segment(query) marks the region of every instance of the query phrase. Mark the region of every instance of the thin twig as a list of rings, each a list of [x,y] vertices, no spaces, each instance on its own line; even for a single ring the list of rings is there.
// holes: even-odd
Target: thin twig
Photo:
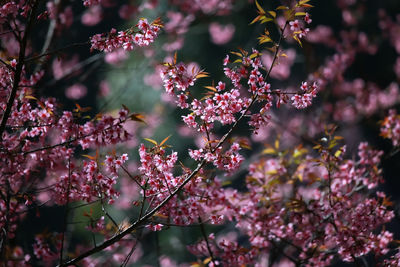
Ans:
[[[104,204],[103,199],[104,198],[100,197],[101,207],[103,212],[111,221],[114,225],[114,226],[117,230],[117,231],[119,230],[119,226],[109,213],[107,211],[105,208]]]
[[[136,241],[132,247],[132,248],[126,257],[121,265],[121,267],[126,267],[129,262],[130,259],[137,246],[138,242],[138,240],[136,240]]]
[[[215,263],[215,259],[212,251],[211,248],[208,238],[207,233],[206,233],[204,225],[201,219],[201,217],[198,218],[198,219],[200,226],[201,232],[206,243],[207,249],[209,253],[210,259],[211,257],[211,261],[213,264],[213,266],[219,266]]]
[[[3,32],[0,33],[0,36],[3,35],[10,33],[14,33],[14,31],[16,30],[13,29]]]
[[[11,71],[15,72],[15,69],[9,64],[0,58],[0,63],[2,63],[7,68]]]
[[[145,184],[143,188],[142,187],[143,193],[143,198],[140,210],[139,217],[140,218],[142,217],[143,213],[143,211],[147,195],[146,197],[146,189],[148,181],[148,179],[147,179]]]
[[[92,63],[103,58],[105,54],[99,53],[98,53],[94,55],[89,57],[70,68],[66,70],[66,71],[62,76],[57,79],[53,79],[47,83],[42,86],[46,88],[55,84],[66,77],[67,77],[73,73],[78,71],[83,68]]]
[[[46,52],[39,55],[33,56],[27,59],[26,58],[26,63],[28,63],[32,61],[34,61],[41,58],[42,57],[55,54],[67,49],[79,46],[87,45],[91,43],[89,41],[85,41],[87,42],[74,43],[63,47]]]
[[[44,54],[48,49],[53,39],[53,38],[57,24],[58,14],[60,6],[61,0],[54,0],[54,4],[56,12],[57,15],[53,18],[51,19],[47,32],[46,36],[45,41],[41,50],[41,54]],[[35,72],[39,71],[42,65],[42,62],[40,62],[36,65],[34,73]]]
[[[143,189],[143,186],[138,182],[140,181],[137,181],[136,177],[140,177],[138,176],[134,177],[122,164],[121,167],[123,170],[131,179],[132,180],[142,189]]]

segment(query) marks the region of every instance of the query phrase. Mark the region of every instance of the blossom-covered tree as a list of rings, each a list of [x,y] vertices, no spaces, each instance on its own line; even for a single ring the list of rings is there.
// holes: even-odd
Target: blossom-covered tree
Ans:
[[[115,266],[119,265],[196,266],[324,266],[344,262],[362,265],[399,266],[400,255],[396,233],[391,224],[396,216],[395,205],[382,186],[387,176],[380,166],[397,155],[400,135],[400,120],[396,110],[400,99],[398,89],[399,59],[391,67],[394,78],[382,86],[368,77],[355,78],[349,74],[363,56],[375,57],[381,50],[379,41],[391,47],[399,56],[400,19],[384,9],[374,10],[382,34],[371,36],[361,30],[365,1],[334,1],[342,16],[340,34],[335,34],[336,28],[315,24],[314,13],[322,3],[311,0],[238,3],[232,0],[169,0],[167,9],[162,1],[146,1],[137,5],[130,1],[97,0],[93,1],[21,0],[0,2],[1,77],[0,102],[0,261],[5,266]],[[141,113],[123,99],[119,110],[90,109],[85,102],[91,96],[93,84],[99,87],[99,96],[106,103],[115,97],[112,86],[104,77],[90,75],[101,63],[120,68],[131,57],[152,66],[152,72],[140,77],[147,86],[162,89],[160,107]],[[220,56],[219,75],[195,62],[184,62],[187,37],[197,24],[204,26],[214,47],[227,45],[237,33],[234,22],[223,25],[221,20],[233,17],[250,6],[253,14],[247,21],[257,34],[250,43]],[[184,229],[192,238],[191,242],[178,241],[188,256],[174,259],[160,243],[160,235],[173,229]],[[391,140],[391,148],[383,151],[352,135],[364,126],[364,121],[372,121],[380,136]],[[155,138],[158,127],[166,118],[164,110],[170,110],[179,125],[170,129],[171,134],[191,141],[174,144],[174,137]],[[327,49],[329,56],[311,70],[294,72],[301,49],[306,63],[317,49]],[[104,21],[117,19],[115,13],[126,23],[123,29]],[[51,209],[57,214],[57,224],[45,213]],[[65,96],[48,91],[62,87]],[[157,244],[151,248],[147,237],[155,237]],[[107,28],[101,33],[95,31],[103,22]],[[139,18],[146,12],[154,19]],[[202,51],[201,57],[208,59],[207,51]],[[77,39],[62,38],[69,33]],[[75,53],[77,47],[85,52]],[[87,77],[99,78],[95,82]]]

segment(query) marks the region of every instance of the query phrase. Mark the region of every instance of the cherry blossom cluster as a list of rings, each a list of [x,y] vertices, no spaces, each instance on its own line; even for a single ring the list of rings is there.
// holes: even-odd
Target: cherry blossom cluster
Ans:
[[[308,85],[308,83],[304,81],[300,87],[302,91],[301,93],[296,94],[293,96],[291,98],[294,107],[298,109],[302,109],[307,107],[311,105],[312,103],[312,99],[317,96],[318,87],[315,81],[312,85]]]
[[[389,232],[383,230],[376,234],[375,230],[392,219],[394,215],[387,205],[387,200],[385,194],[377,191],[376,197],[368,197],[361,191],[373,189],[381,178],[378,166],[382,152],[369,149],[366,143],[360,144],[359,161],[343,160],[332,155],[328,157],[323,156],[324,160],[319,159],[320,165],[315,165],[316,159],[303,158],[297,166],[288,166],[288,159],[278,157],[274,158],[264,159],[250,165],[247,186],[249,193],[236,193],[227,197],[231,204],[237,227],[247,234],[252,247],[262,251],[267,251],[277,246],[285,246],[290,253],[301,262],[321,266],[329,265],[334,258],[332,250],[344,261],[354,261],[354,257],[359,257],[372,252],[379,256],[387,253],[389,244],[393,239],[393,235]],[[293,152],[293,158],[302,159],[301,154],[298,150]],[[331,164],[335,164],[336,168],[331,168]],[[291,169],[297,171],[292,174]],[[301,184],[306,182],[307,186]]]
[[[117,30],[113,29],[107,34],[97,34],[91,37],[91,49],[93,49],[107,52],[111,52],[117,49],[122,48],[125,50],[129,51],[133,50],[136,46],[142,47],[147,46],[153,43],[159,32],[162,26],[162,24],[157,20],[152,23],[148,23],[147,19],[141,19],[136,26],[138,30],[136,31],[132,28],[125,31],[121,31],[117,32]]]
[[[113,188],[117,181],[117,176],[112,175],[114,174],[103,173],[96,161],[92,160],[88,162],[84,160],[82,170],[70,170],[69,173],[60,176],[59,181],[55,186],[54,191],[54,198],[57,204],[61,205],[66,203],[67,200],[73,201],[82,200],[88,202],[90,202],[96,199],[101,198],[106,200],[108,199],[111,204],[120,194]],[[108,158],[104,161],[108,163]]]
[[[389,114],[384,120],[381,124],[381,135],[384,137],[392,140],[393,146],[398,146],[400,143],[400,117],[394,109],[389,110]]]
[[[397,248],[397,253],[388,259],[385,259],[384,262],[384,266],[399,266],[400,264],[400,252]]]
[[[240,150],[240,145],[237,143],[233,143],[229,149],[225,151],[220,147],[213,149],[211,145],[205,148],[201,148],[197,150],[193,150],[189,149],[189,156],[197,161],[200,161],[204,159],[208,162],[213,164],[218,169],[226,171],[227,173],[231,173],[235,171],[239,168],[241,163],[244,161],[244,157],[237,152]]]
[[[209,181],[200,174],[186,185],[179,197],[175,196],[159,210],[160,214],[172,220],[175,224],[182,225],[189,225],[197,222],[199,217],[216,224],[221,222],[220,216],[214,211],[220,209],[225,201],[222,194],[221,187],[221,183],[217,178],[213,181]],[[183,174],[178,176],[173,173],[177,160],[177,153],[173,152],[167,156],[165,149],[159,146],[151,148],[147,148],[142,144],[139,150],[140,160],[141,164],[139,170],[142,175],[139,182],[142,188],[141,193],[150,202],[152,207],[156,206],[160,203],[167,197],[174,192],[177,187],[182,184],[185,178],[189,173],[183,169]],[[148,224],[147,228],[153,231],[159,231],[163,226],[164,222]]]
[[[294,38],[298,40],[303,38],[307,35],[310,30],[310,29],[303,26],[304,23],[309,24],[313,21],[312,20],[309,13],[305,13],[305,14],[302,21],[301,19],[300,22],[298,19],[289,22],[290,30],[292,31]]]
[[[166,92],[170,95],[175,96],[175,91],[178,93],[176,102],[179,107],[183,108],[187,108],[190,106],[187,102],[188,97],[184,93],[189,87],[194,85],[199,71],[193,68],[189,70],[184,63],[172,64],[166,63],[166,68],[159,73],[163,81]]]
[[[189,87],[193,85],[196,80],[203,73],[193,70],[188,70],[186,65],[182,63],[175,64],[165,63],[165,68],[161,73],[165,89],[168,94],[175,97],[177,106],[183,109],[191,109],[191,114],[181,116],[186,125],[199,131],[203,132],[211,130],[214,126],[214,122],[219,122],[223,125],[228,125],[236,122],[237,116],[244,112],[252,102],[254,98],[262,105],[258,112],[253,112],[250,116],[249,125],[257,129],[269,123],[270,117],[268,113],[273,104],[274,96],[276,97],[276,106],[280,108],[280,105],[288,102],[288,96],[284,91],[278,90],[271,90],[271,85],[265,81],[262,70],[267,68],[262,65],[261,55],[257,50],[253,50],[251,55],[244,54],[240,60],[241,64],[239,66],[231,68],[227,66],[230,60],[228,55],[224,60],[224,73],[233,85],[233,89],[229,89],[225,82],[219,81],[216,86],[210,86],[206,87],[209,91],[206,97],[201,100],[191,97]],[[302,92],[294,95],[291,99],[294,106],[299,109],[310,106],[313,98],[317,95],[318,87],[315,81],[309,86],[307,82],[303,82],[301,88]]]
[[[10,15],[14,17],[15,16],[17,15],[18,10],[19,6],[15,2],[11,1],[10,2],[3,4],[0,9],[0,23],[1,23],[5,22],[6,18]]]
[[[208,99],[202,103],[199,101],[195,100],[191,103],[191,107],[195,116],[200,117],[205,123],[210,124],[215,123],[213,122],[218,121],[222,124],[231,124],[237,120],[234,115],[242,111],[246,104],[240,96],[239,90],[235,89],[231,90],[226,92],[215,93],[213,97]],[[226,87],[224,86],[226,85],[220,82],[218,88]],[[183,117],[184,122],[187,117]]]
[[[128,139],[129,135],[123,127],[124,122],[130,119],[127,109],[122,109],[119,113],[119,117],[115,118],[106,115],[98,116],[97,120],[89,121],[83,124],[77,123],[84,109],[78,105],[76,111],[64,111],[60,115],[57,102],[52,98],[34,98],[32,87],[36,85],[43,75],[41,71],[26,78],[23,71],[21,77],[20,88],[17,92],[17,99],[12,106],[10,115],[7,122],[6,129],[2,136],[0,153],[1,157],[0,168],[3,174],[0,180],[2,186],[1,195],[18,194],[36,183],[49,190],[29,194],[21,193],[18,198],[7,201],[3,199],[0,202],[2,212],[6,212],[0,221],[1,227],[7,226],[7,238],[13,239],[17,230],[18,214],[25,211],[33,203],[43,198],[53,197],[52,203],[63,205],[69,201],[84,200],[89,201],[101,197],[110,201],[119,195],[113,187],[116,182],[115,172],[107,171],[105,175],[101,173],[96,161],[84,162],[81,171],[72,157],[78,147],[85,149],[92,147],[105,146]],[[3,74],[1,82],[3,86],[2,103],[3,111],[6,106],[8,93],[12,90],[13,73],[2,66],[1,70]],[[117,167],[127,160],[126,154],[114,160]],[[46,169],[46,176],[43,180],[38,173],[42,173]],[[111,165],[107,166],[112,169]]]
[[[213,256],[219,260],[210,260],[208,266],[213,267],[218,266],[222,264],[229,264],[229,266],[235,266],[250,265],[254,263],[254,258],[258,252],[254,249],[249,250],[239,245],[238,241],[233,241],[222,237],[217,240],[214,234],[210,234],[207,238],[207,241],[203,240],[193,245],[187,247],[189,251],[193,254],[198,257],[205,257],[209,258],[210,254],[209,247],[211,251]]]
[[[58,251],[60,250],[61,246],[60,240],[60,235],[52,237],[53,238],[46,236],[41,235],[37,235],[35,238],[35,242],[33,245],[33,252],[37,259],[41,259],[45,262],[52,262],[57,259],[58,255]],[[49,244],[54,243],[53,247]]]
[[[233,124],[236,120],[235,115],[241,112],[250,104],[251,100],[249,97],[243,97],[240,89],[240,80],[248,73],[244,66],[238,71],[233,69],[225,68],[225,75],[229,77],[236,88],[228,90],[225,83],[220,81],[216,87],[210,87],[210,92],[207,98],[202,100],[189,98],[190,94],[188,88],[193,85],[197,77],[202,74],[194,70],[190,71],[182,62],[177,64],[168,64],[166,68],[161,74],[164,84],[167,93],[173,96],[176,94],[176,102],[179,107],[184,108],[190,108],[193,113],[182,117],[184,122],[189,126],[204,132],[208,128],[212,129],[213,123],[218,121],[222,124]],[[255,67],[248,80],[251,89],[248,89],[253,93],[262,93],[269,89],[269,85],[265,83],[258,69],[261,63],[259,59],[253,60],[248,57],[246,57],[248,67],[254,62]],[[199,118],[203,123],[197,123],[195,119]],[[205,128],[204,124],[208,125]]]
[[[173,173],[173,169],[177,160],[177,154],[178,153],[174,152],[169,155],[165,155],[165,149],[160,149],[151,153],[147,152],[146,148],[142,143],[139,150],[141,166],[140,165],[139,170],[145,178],[142,179],[141,184],[143,186],[148,186],[150,187],[146,190],[146,194],[155,195],[162,200],[162,196],[170,190],[172,190],[182,182],[182,178],[174,177]]]
[[[14,238],[17,230],[19,217],[18,214],[24,209],[24,205],[21,203],[16,202],[18,201],[12,201],[11,203],[7,204],[4,200],[0,200],[0,228],[3,229],[8,223],[8,234],[9,238]]]

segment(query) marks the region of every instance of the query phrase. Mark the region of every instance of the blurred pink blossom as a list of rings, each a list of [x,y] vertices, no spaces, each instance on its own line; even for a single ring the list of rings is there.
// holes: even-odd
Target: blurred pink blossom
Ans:
[[[162,66],[158,65],[155,68],[153,73],[147,74],[145,75],[143,79],[145,84],[148,86],[150,86],[154,89],[158,90],[162,88],[163,84],[163,82],[161,78],[159,73],[162,71]]]
[[[72,7],[70,6],[69,6],[65,8],[63,12],[59,14],[59,18],[61,26],[62,25],[66,27],[64,28],[69,28],[72,24],[74,20],[73,15]]]
[[[162,47],[164,51],[168,52],[172,52],[178,50],[182,48],[184,43],[184,39],[179,37],[180,38],[178,38],[172,42],[168,43],[165,43]]]
[[[105,57],[105,61],[110,64],[116,66],[116,65],[120,65],[122,62],[128,58],[128,54],[127,51],[122,48],[120,48],[108,53],[106,53]]]
[[[127,20],[132,19],[133,15],[137,12],[137,8],[131,5],[122,5],[119,10],[119,16],[123,19]]]
[[[79,58],[78,55],[74,55],[71,59],[67,60],[63,59],[55,59],[52,64],[52,69],[54,77],[56,80],[61,79],[64,75],[68,74],[73,67],[79,62]]]
[[[100,5],[94,5],[87,9],[82,16],[81,19],[82,24],[86,25],[87,26],[93,26],[99,23],[103,17],[103,14],[102,9]]]
[[[187,32],[191,22],[195,19],[194,15],[189,14],[191,15],[184,16],[182,13],[178,12],[168,11],[170,12],[167,12],[168,21],[165,25],[164,30],[168,33],[176,33],[177,35],[181,35]]]
[[[345,10],[344,9],[342,13],[343,21],[348,25],[355,25],[357,22],[356,18],[354,16],[350,10],[346,9]]]
[[[104,97],[108,96],[111,90],[109,85],[107,81],[106,80],[102,80],[99,85],[100,89],[99,91],[99,95],[102,97]]]
[[[326,45],[330,47],[333,47],[336,43],[336,41],[333,35],[333,33],[332,29],[328,26],[323,25],[319,25],[313,29],[307,34],[306,39],[308,41],[314,43],[321,43]]]
[[[87,88],[82,84],[77,83],[67,88],[65,92],[66,97],[73,100],[77,100],[83,98],[87,93]]]
[[[209,31],[211,38],[212,42],[218,45],[222,45],[228,43],[232,38],[234,34],[235,30],[235,26],[232,24],[222,25],[218,23],[214,22],[209,25]]]

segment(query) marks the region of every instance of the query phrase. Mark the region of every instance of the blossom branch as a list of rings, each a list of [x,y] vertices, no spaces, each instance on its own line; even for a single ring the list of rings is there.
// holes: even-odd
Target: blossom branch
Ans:
[[[162,201],[158,205],[148,212],[142,217],[139,217],[136,221],[123,231],[115,235],[101,244],[85,252],[74,258],[57,266],[66,266],[74,264],[87,257],[101,251],[117,242],[130,233],[138,227],[142,225],[149,219],[158,211],[168,203],[173,197],[179,193],[192,178],[196,176],[199,172],[207,163],[206,159],[203,159],[197,166],[185,179],[179,186]],[[220,139],[218,143],[214,148],[212,152],[214,152],[221,146],[222,146],[237,126],[240,121],[244,118],[246,114],[251,108],[258,98],[258,94],[255,94],[247,108],[246,108],[224,136]],[[281,34],[278,43],[276,44],[276,48],[273,61],[265,77],[265,80],[269,78],[271,72],[279,52],[281,43],[284,37],[283,34],[289,22],[286,22],[284,26],[281,30]]]

